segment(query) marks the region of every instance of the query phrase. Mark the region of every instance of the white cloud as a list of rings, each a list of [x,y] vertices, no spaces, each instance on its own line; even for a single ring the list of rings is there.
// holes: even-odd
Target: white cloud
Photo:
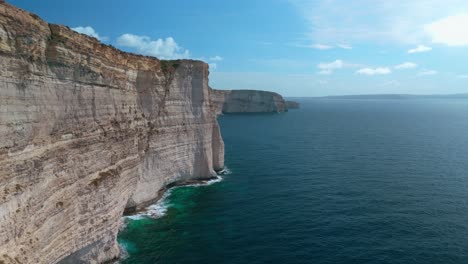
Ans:
[[[410,62],[405,62],[401,64],[395,66],[394,68],[398,70],[403,69],[412,69],[418,67],[418,65],[414,63]]]
[[[316,67],[320,70],[316,73],[323,75],[328,75],[332,74],[335,70],[346,68],[349,68],[366,67],[360,64],[349,63],[338,59],[332,62],[326,63],[319,63]]]
[[[383,0],[355,0],[351,1],[335,0],[288,0],[307,23],[308,31],[304,33],[306,38],[311,41],[319,41],[329,43],[345,43],[352,44],[360,42],[392,43],[415,44],[423,43],[430,41],[430,37],[424,29],[425,25],[444,17],[460,14],[468,13],[468,1],[464,0],[417,0],[409,1],[397,0],[393,1]],[[458,25],[458,29],[468,23],[464,22]]]
[[[315,44],[311,46],[312,48],[322,50],[328,50],[333,48],[332,46],[323,44]]]
[[[378,67],[376,68],[364,68],[360,69],[356,72],[357,74],[368,75],[383,75],[390,74],[391,72],[390,68],[386,67]]]
[[[209,60],[214,61],[220,61],[224,60],[224,58],[220,56],[216,55],[218,56],[210,57]]]
[[[468,14],[457,15],[449,16],[445,18],[437,20],[431,23],[424,26],[425,31],[431,36],[432,42],[436,43],[445,44],[449,46],[463,46],[468,45]]]
[[[217,70],[217,63],[209,63],[209,69],[213,71]]]
[[[418,45],[417,47],[409,50],[408,51],[409,54],[415,53],[419,53],[431,51],[433,49],[430,47],[422,45]]]
[[[183,48],[178,45],[172,37],[169,37],[165,39],[161,39],[153,40],[149,37],[130,34],[123,34],[117,39],[117,43],[119,46],[131,48],[137,52],[144,55],[148,55],[157,57],[161,59],[180,59],[189,58],[190,54],[188,50]]]
[[[321,50],[328,50],[338,48],[349,50],[352,49],[352,46],[347,44],[341,44],[333,45],[323,44],[317,43],[319,44],[306,45],[308,44],[292,43],[294,44],[289,44],[295,47],[304,48],[309,48]]]
[[[317,65],[317,66],[319,70],[318,74],[327,75],[332,74],[334,70],[343,68],[345,65],[345,63],[341,60],[335,60],[335,61],[328,63],[321,63]]]
[[[83,27],[81,26],[77,26],[79,27],[70,28],[73,30],[79,33],[81,33],[95,38],[101,41],[105,41],[109,39],[107,37],[103,37],[98,34],[92,27],[88,26]]]
[[[317,72],[317,74],[324,75],[329,75],[333,73],[333,71],[331,70],[321,70]]]
[[[352,49],[352,46],[350,45],[344,44],[341,44],[337,45],[337,46],[343,49]]]
[[[428,70],[426,69],[421,71],[417,74],[421,76],[428,75],[434,75],[438,74],[438,72],[434,70]]]

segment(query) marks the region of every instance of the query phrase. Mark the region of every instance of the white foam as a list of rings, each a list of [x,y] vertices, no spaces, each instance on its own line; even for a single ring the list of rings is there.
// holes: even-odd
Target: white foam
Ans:
[[[168,208],[167,199],[167,198],[170,194],[172,189],[168,189],[163,195],[156,203],[149,206],[143,211],[133,215],[125,216],[123,217],[125,218],[133,220],[139,220],[143,219],[147,217],[153,218],[155,219],[163,217],[166,213]]]
[[[219,172],[216,178],[209,180],[205,182],[191,184],[180,186],[176,186],[167,190],[159,200],[154,204],[149,206],[143,211],[139,213],[132,215],[128,216],[124,216],[124,218],[134,220],[140,220],[148,217],[150,218],[157,219],[162,217],[166,214],[169,207],[168,200],[167,198],[169,197],[173,189],[177,188],[186,187],[197,187],[208,186],[222,181],[224,179],[219,175],[226,175],[231,173],[228,168],[226,168]]]
[[[129,256],[127,249],[125,246],[125,245],[119,243],[120,255],[119,260],[117,260],[117,261],[113,263],[115,264],[119,264],[121,263],[120,260],[124,260],[128,258]]]
[[[224,169],[223,169],[216,174],[220,175],[228,175],[232,173],[230,169],[228,167],[224,167]]]
[[[218,182],[220,182],[224,179],[221,176],[217,175],[216,178],[203,182],[199,183],[189,184],[181,186],[177,186],[173,188],[188,187],[195,187],[208,186]]]
[[[144,218],[144,214],[138,213],[139,214],[124,216],[124,218],[134,220],[142,220],[140,219]]]
[[[172,189],[168,189],[163,195],[160,200],[154,204],[149,206],[144,213],[147,216],[155,219],[163,217],[166,213],[168,209],[169,206],[167,202],[167,198],[168,198],[170,194]]]

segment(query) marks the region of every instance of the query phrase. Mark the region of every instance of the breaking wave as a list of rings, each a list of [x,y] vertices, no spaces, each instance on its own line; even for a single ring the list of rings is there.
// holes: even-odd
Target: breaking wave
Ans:
[[[168,199],[167,199],[171,194],[173,189],[184,187],[199,187],[208,186],[222,181],[224,179],[220,176],[231,174],[230,168],[225,167],[222,171],[217,172],[217,176],[213,179],[206,181],[198,183],[189,184],[181,186],[176,186],[169,189],[165,192],[161,198],[154,204],[149,206],[143,211],[133,215],[128,216],[124,216],[124,226],[126,219],[135,220],[140,220],[147,217],[151,218],[156,219],[163,217],[167,212],[167,211],[170,206]]]

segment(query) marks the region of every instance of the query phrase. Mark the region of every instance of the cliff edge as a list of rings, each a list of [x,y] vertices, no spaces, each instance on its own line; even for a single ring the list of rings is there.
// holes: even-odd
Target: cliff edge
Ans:
[[[0,1],[0,259],[0,263],[101,263],[118,257],[119,253],[116,237],[123,212],[144,206],[158,198],[162,189],[168,184],[182,180],[211,177],[224,166],[224,147],[216,117],[211,108],[211,92],[208,86],[208,64],[192,60],[162,61],[154,58],[130,54],[102,44],[96,39],[75,32],[64,26],[48,24],[35,15]]]

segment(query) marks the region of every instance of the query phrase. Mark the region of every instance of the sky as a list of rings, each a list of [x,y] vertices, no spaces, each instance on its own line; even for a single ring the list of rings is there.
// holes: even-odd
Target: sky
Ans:
[[[7,2],[37,14],[48,22],[66,25],[79,32],[93,36],[122,50],[154,56],[163,59],[196,59],[205,61],[210,64],[210,86],[220,89],[257,89],[274,91],[288,97],[363,94],[438,94],[468,93],[468,1],[464,0],[285,0],[173,0],[169,1],[151,0],[88,0],[74,1],[52,0],[7,0]]]

